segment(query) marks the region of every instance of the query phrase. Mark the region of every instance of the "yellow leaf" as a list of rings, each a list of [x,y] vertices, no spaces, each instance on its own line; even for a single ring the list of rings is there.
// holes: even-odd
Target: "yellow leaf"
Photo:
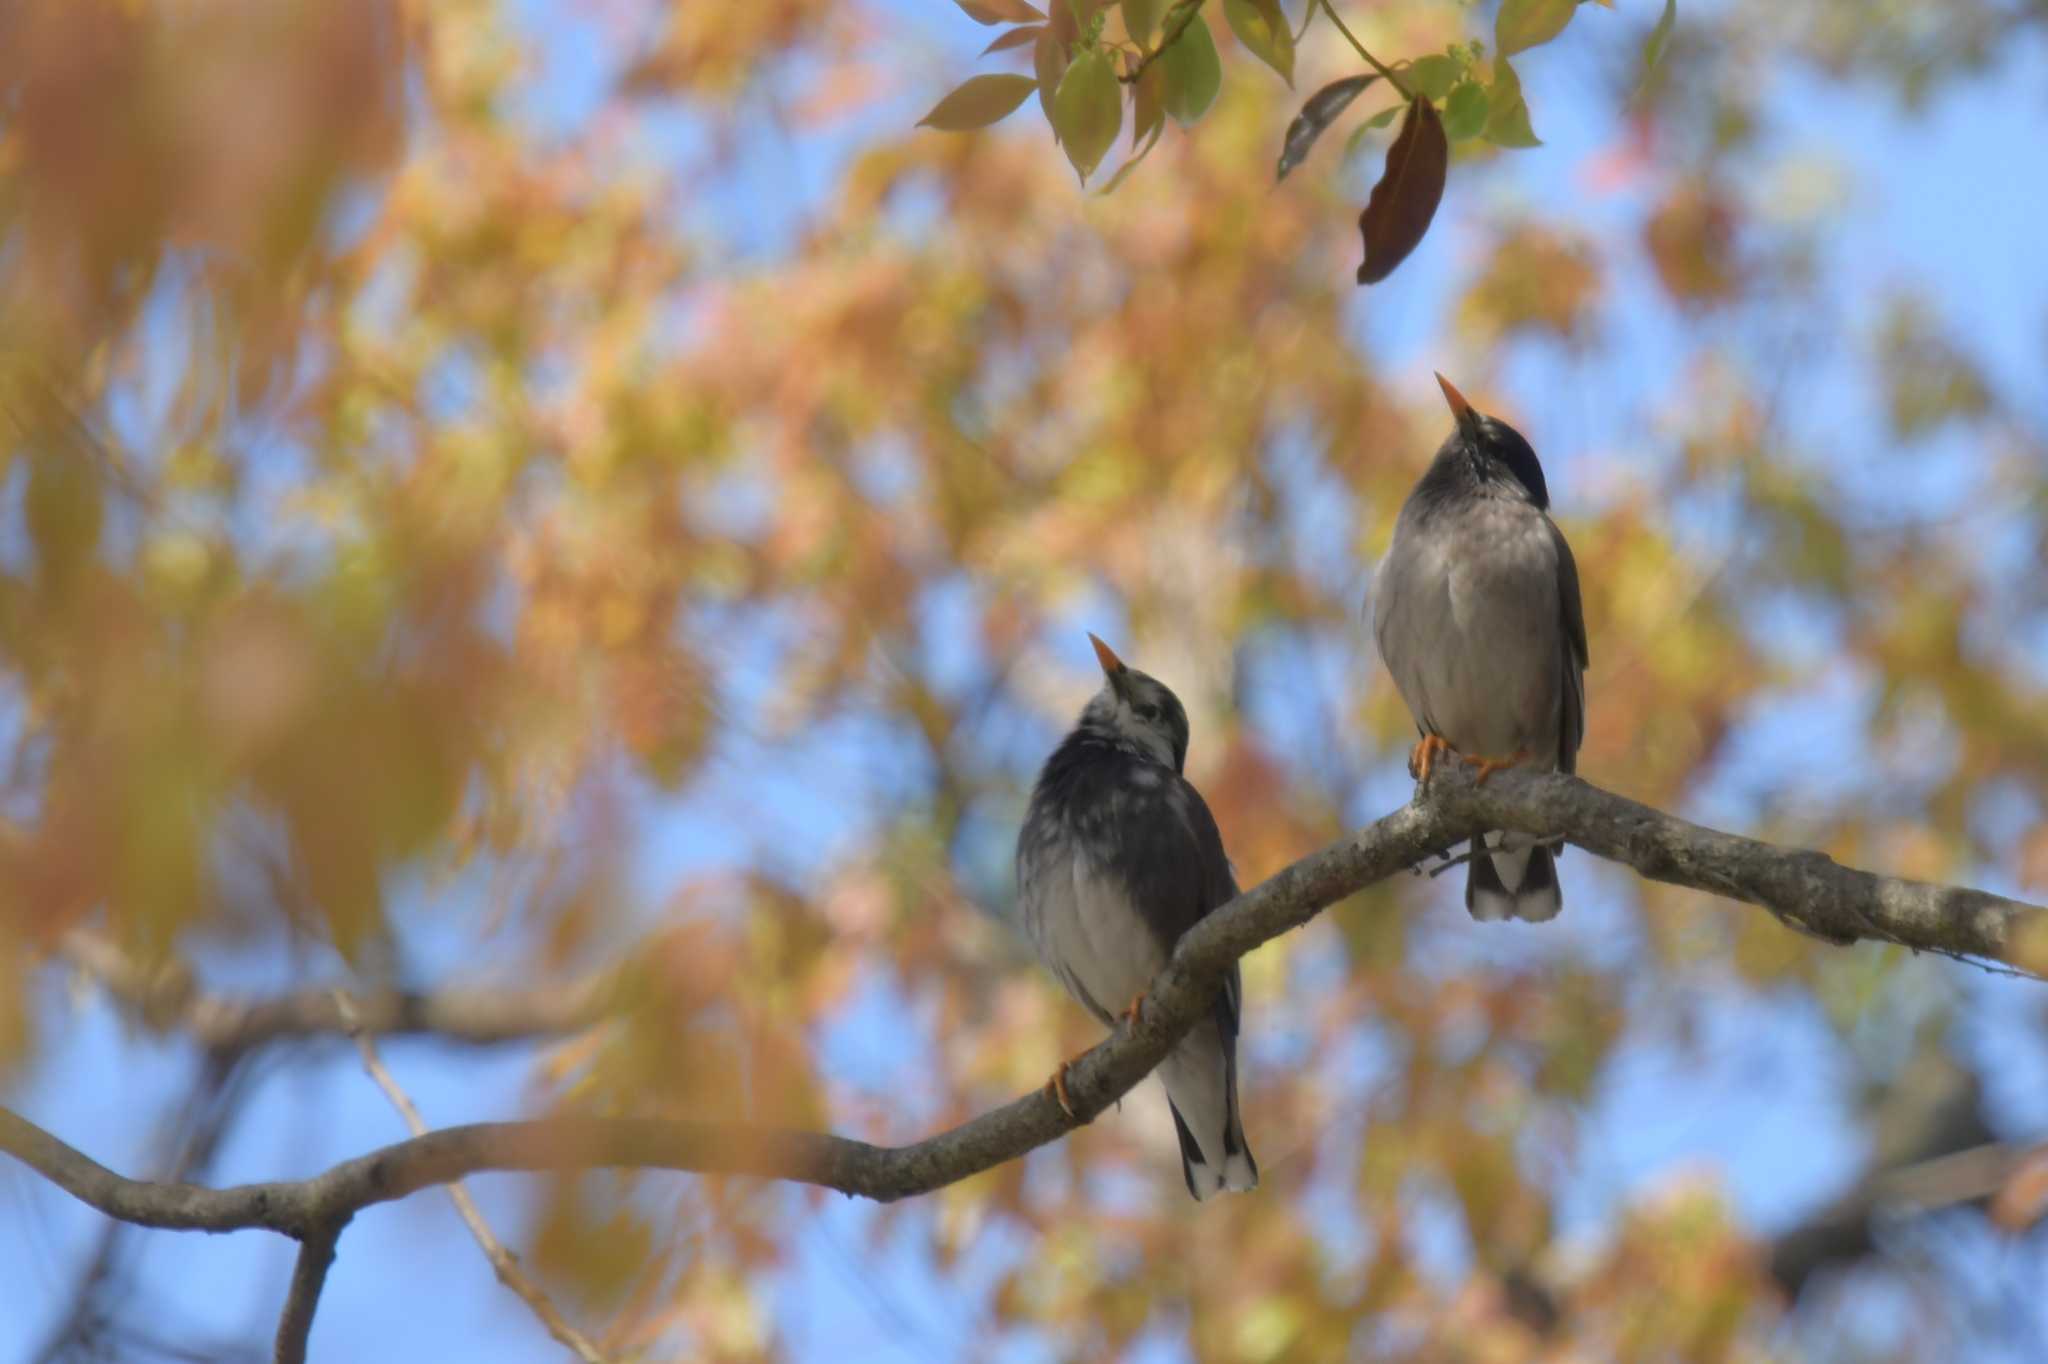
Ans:
[[[1011,114],[1036,87],[1036,80],[1016,74],[986,74],[973,77],[945,95],[918,124],[946,131],[968,131],[989,125]]]

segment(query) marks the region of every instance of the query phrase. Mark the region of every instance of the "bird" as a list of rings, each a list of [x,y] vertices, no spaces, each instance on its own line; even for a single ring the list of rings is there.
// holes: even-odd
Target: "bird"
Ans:
[[[1450,382],[1436,375],[1456,424],[1400,510],[1389,548],[1375,575],[1374,628],[1378,650],[1421,735],[1410,756],[1410,773],[1426,786],[1434,761],[1447,753],[1479,768],[1478,781],[1505,767],[1525,764],[1572,773],[1584,732],[1587,644],[1578,571],[1567,540],[1548,515],[1549,496],[1540,462],[1527,440],[1506,422],[1475,410]],[[1562,900],[1551,847],[1520,835],[1484,834],[1471,841],[1464,903],[1474,919],[1545,922],[1560,913]]]
[[[1185,707],[1164,683],[1123,663],[1106,643],[1089,634],[1105,680],[1040,771],[1018,839],[1015,864],[1022,927],[1042,961],[1078,1002],[1106,1026],[1139,1018],[1145,990],[1189,927],[1238,893],[1216,822],[1204,799],[1182,773],[1190,736]],[[1241,973],[1234,963],[1208,1011],[1158,1066],[1177,1132],[1186,1187],[1198,1202],[1221,1190],[1240,1192],[1256,1188],[1259,1175],[1240,1120],[1236,1049],[1242,1009]],[[1074,1115],[1064,1082],[1069,1061],[1058,1068],[1048,1086],[1063,1109]]]

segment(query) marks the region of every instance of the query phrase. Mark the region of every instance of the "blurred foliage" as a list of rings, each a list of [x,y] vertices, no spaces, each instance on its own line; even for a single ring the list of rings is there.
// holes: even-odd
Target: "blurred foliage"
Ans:
[[[943,136],[912,127],[971,23],[818,0],[724,6],[621,0],[552,23],[589,50],[587,89],[547,99],[554,44],[489,0],[311,0],[297,5],[25,0],[0,11],[0,1065],[30,1066],[62,1019],[28,985],[66,928],[97,921],[149,959],[294,943],[304,969],[399,970],[427,920],[535,973],[625,958],[619,1019],[547,1053],[537,1083],[561,1108],[747,1117],[904,1141],[1032,1086],[1096,1032],[1029,966],[1002,921],[1008,841],[1035,765],[1091,687],[1083,624],[1177,687],[1195,724],[1190,764],[1250,885],[1389,799],[1408,723],[1358,626],[1360,584],[1445,423],[1432,388],[1372,349],[1350,279],[1358,191],[1336,157],[1274,190],[1268,170],[1307,89],[1358,71],[1358,55],[1325,19],[1266,0],[1103,6],[960,0],[971,19],[1033,27],[926,120],[966,128],[1043,98],[1066,160],[1040,134]],[[1744,791],[1761,833],[1920,877],[2000,876],[2048,892],[2048,689],[2006,643],[2048,612],[2038,575],[1985,570],[1981,522],[1875,518],[1795,409],[1799,379],[1769,357],[1816,303],[1830,220],[1787,218],[1753,189],[1758,115],[1745,65],[1767,48],[1924,100],[2037,11],[1828,3],[1795,10],[1744,2],[1671,23],[1621,9],[1625,60],[1586,70],[1615,116],[1599,221],[1574,202],[1457,201],[1469,220],[1424,246],[1457,261],[1444,370],[1535,438],[1581,567],[1593,656],[1583,773],[1641,800],[1678,808],[1721,771],[1755,708],[1855,678],[1857,778],[1812,798],[1816,747]],[[1050,1152],[872,1220],[950,1266],[997,1231],[1028,1248],[1001,1276],[988,1331],[1033,1331],[1061,1357],[1099,1357],[1166,1330],[1206,1358],[1775,1358],[1781,1314],[1756,1247],[1710,1179],[1686,1174],[1564,1237],[1557,1203],[1581,1118],[1628,1032],[1679,1031],[1694,988],[1789,992],[1820,1005],[1847,1048],[1961,992],[1878,953],[1858,969],[1753,913],[1609,876],[1573,857],[1569,920],[1511,969],[1452,948],[1476,932],[1428,879],[1378,887],[1247,960],[1249,1127],[1267,1178],[1259,1195],[1190,1209],[1150,1093]],[[754,1359],[778,1346],[760,1275],[789,1256],[816,1200],[782,1189],[602,1176],[552,1186],[528,1235],[536,1263],[627,1346],[698,1359]],[[1882,436],[1907,463],[1936,435],[2021,563],[2040,563],[2048,452],[1931,301],[1901,297],[1836,362],[1865,367]],[[1338,11],[1434,103],[1472,186],[1533,135],[1506,52],[1556,37],[1572,5],[1403,2]],[[1520,410],[1503,394],[1517,354],[1599,370],[1629,358],[1615,297],[1626,282],[1684,348],[1629,398],[1626,448],[1561,448],[1568,394]],[[882,999],[918,1060],[835,1074],[827,1042]],[[708,809],[731,850],[643,900],[646,865]],[[1150,171],[1107,199],[1075,190],[1117,146],[1155,146]],[[1551,1320],[1524,1301],[1530,1274],[1556,1296]],[[1980,816],[1993,790],[2025,827]]]

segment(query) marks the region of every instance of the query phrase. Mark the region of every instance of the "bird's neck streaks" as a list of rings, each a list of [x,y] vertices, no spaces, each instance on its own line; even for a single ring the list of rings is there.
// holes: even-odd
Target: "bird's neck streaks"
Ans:
[[[1080,724],[1048,759],[1039,782],[1041,788],[1068,785],[1083,774],[1098,777],[1105,773],[1114,775],[1120,783],[1155,786],[1172,773],[1156,742],[1148,742],[1120,728],[1111,720],[1084,715]]]
[[[1453,509],[1472,497],[1507,499],[1544,509],[1547,501],[1506,463],[1455,439],[1442,448],[1414,490],[1411,498],[1419,513],[1430,514]]]
[[[1525,502],[1546,511],[1549,503],[1546,480],[1534,451],[1517,431],[1494,418],[1481,416],[1473,428],[1456,430],[1443,444],[1414,491],[1413,498],[1426,509],[1468,497],[1495,497]]]

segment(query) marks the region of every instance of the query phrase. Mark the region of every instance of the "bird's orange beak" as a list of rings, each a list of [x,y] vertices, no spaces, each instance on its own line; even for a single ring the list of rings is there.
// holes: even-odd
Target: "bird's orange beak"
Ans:
[[[1091,632],[1088,636],[1093,646],[1099,662],[1106,676],[1113,679],[1125,671],[1125,666],[1109,646]]]
[[[1435,377],[1454,416],[1461,426],[1469,424],[1474,415],[1472,407],[1456,387],[1449,382],[1441,373],[1436,373]]]

